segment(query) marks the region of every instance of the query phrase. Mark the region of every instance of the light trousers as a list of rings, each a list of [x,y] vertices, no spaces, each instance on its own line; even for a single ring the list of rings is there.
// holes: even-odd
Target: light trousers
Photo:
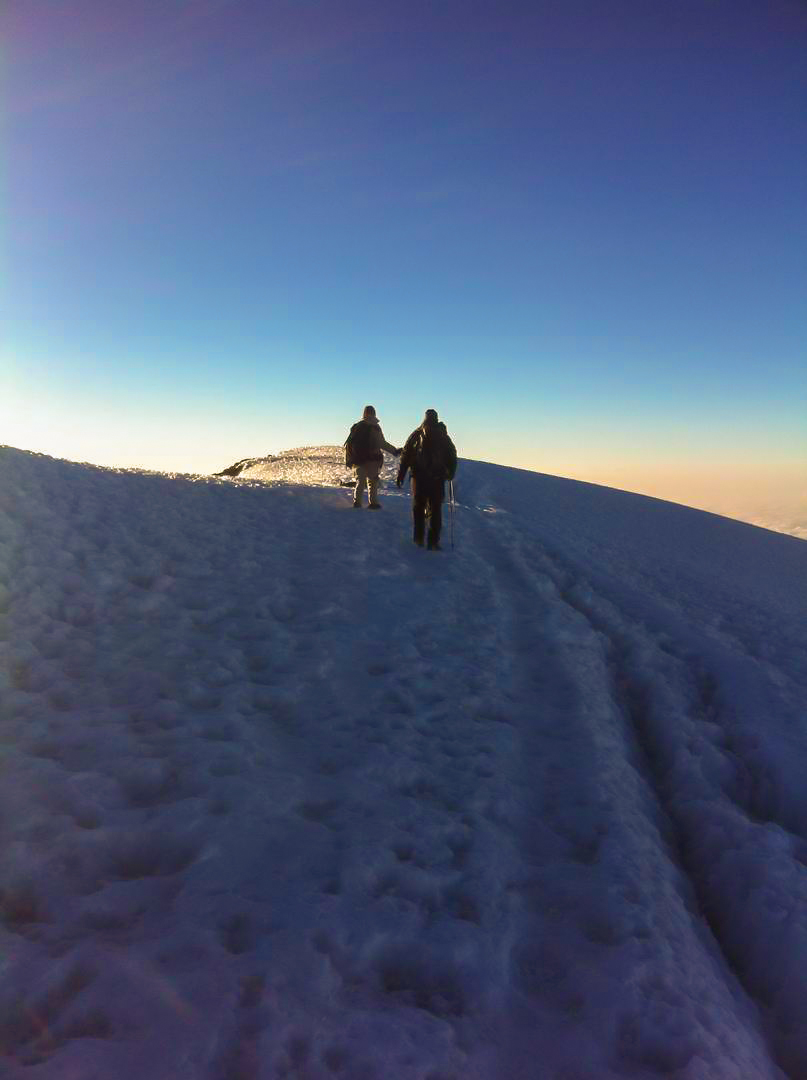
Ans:
[[[377,498],[378,484],[381,465],[376,462],[369,462],[356,467],[357,482],[354,497],[355,502],[362,503],[363,492],[369,487],[369,503],[377,503]]]

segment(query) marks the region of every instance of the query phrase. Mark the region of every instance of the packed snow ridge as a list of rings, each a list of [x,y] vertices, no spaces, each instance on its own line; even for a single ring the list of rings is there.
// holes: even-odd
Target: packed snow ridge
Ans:
[[[316,447],[248,464],[235,479],[104,470],[0,447],[0,936],[0,1075],[11,1080],[645,1080],[753,1080],[807,1077],[807,542],[683,507],[586,484],[465,460],[457,472],[453,551],[447,513],[443,553],[413,546],[409,497],[386,480],[381,514],[353,511],[339,447]]]

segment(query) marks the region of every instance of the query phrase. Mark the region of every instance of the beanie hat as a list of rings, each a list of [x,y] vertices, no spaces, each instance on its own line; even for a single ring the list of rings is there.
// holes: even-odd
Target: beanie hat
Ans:
[[[363,419],[374,418],[376,415],[376,411],[374,406],[370,405],[365,405],[363,412]]]

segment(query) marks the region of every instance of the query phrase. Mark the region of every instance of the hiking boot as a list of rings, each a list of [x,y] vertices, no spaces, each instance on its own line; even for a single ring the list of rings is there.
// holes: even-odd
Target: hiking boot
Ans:
[[[425,540],[421,537],[415,537],[414,539],[414,543],[421,548],[424,547]]]
[[[354,509],[358,509],[362,508],[362,503],[359,501],[355,501],[355,499],[352,505]]]
[[[428,550],[434,550],[441,551],[443,550],[439,542],[430,540],[428,543]]]
[[[380,503],[376,502],[370,502],[368,505],[368,509],[375,510],[382,508]]]

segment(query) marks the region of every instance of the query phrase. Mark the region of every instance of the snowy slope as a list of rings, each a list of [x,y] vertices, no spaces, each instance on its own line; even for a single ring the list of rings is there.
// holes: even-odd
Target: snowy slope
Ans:
[[[0,942],[0,1076],[30,1080],[252,1080],[592,1080],[665,1076],[725,1080],[807,1076],[807,543],[642,496],[475,462],[460,462],[455,550],[431,554],[410,544],[409,498],[388,485],[381,514],[352,511],[337,448],[318,447],[256,463],[234,480],[116,472],[0,448]]]

